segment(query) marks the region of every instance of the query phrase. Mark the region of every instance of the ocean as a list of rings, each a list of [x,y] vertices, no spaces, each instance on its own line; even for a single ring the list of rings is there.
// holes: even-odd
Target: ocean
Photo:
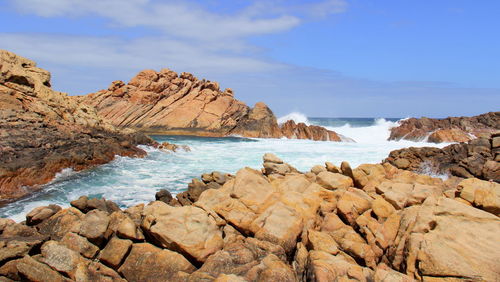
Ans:
[[[160,143],[166,141],[191,147],[191,152],[166,153],[150,147],[142,146],[149,154],[144,158],[118,157],[110,163],[88,170],[77,172],[67,169],[60,172],[55,179],[40,191],[18,201],[6,205],[0,208],[0,217],[8,217],[21,222],[27,212],[40,205],[57,204],[67,208],[69,202],[84,194],[90,197],[104,197],[115,202],[123,208],[137,204],[152,201],[156,192],[161,189],[167,189],[174,195],[187,189],[187,185],[192,178],[199,177],[202,173],[216,171],[232,173],[246,166],[258,169],[262,168],[262,157],[264,153],[272,152],[301,171],[308,171],[312,166],[329,161],[338,165],[343,161],[348,161],[353,168],[363,163],[378,163],[387,157],[390,151],[406,147],[437,146],[442,147],[449,144],[432,144],[424,142],[400,141],[387,141],[390,127],[397,126],[399,119],[395,118],[309,118],[299,113],[292,113],[279,119],[280,123],[292,118],[297,122],[324,126],[357,142],[332,142],[301,140],[244,138],[238,137],[214,138],[183,136],[151,136]]]

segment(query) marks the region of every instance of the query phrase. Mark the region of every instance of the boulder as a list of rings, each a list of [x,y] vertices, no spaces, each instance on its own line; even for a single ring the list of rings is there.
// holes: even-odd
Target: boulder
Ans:
[[[128,281],[170,281],[178,271],[189,273],[193,273],[196,269],[188,260],[178,253],[168,250],[159,248],[147,243],[138,243],[132,245],[131,251],[119,269],[119,273]]]
[[[500,258],[500,243],[498,236],[500,229],[500,221],[498,217],[489,213],[466,205],[452,199],[442,197],[438,198],[430,197],[422,205],[405,209],[402,214],[401,223],[396,240],[397,244],[390,248],[389,256],[393,258],[393,267],[402,271],[406,267],[406,274],[412,277],[425,280],[429,278],[438,277],[453,279],[457,278],[484,281],[494,281],[500,274],[497,262]]]
[[[31,212],[26,215],[26,224],[29,225],[36,225],[40,223],[44,220],[50,217],[56,213],[61,210],[61,207],[57,205],[48,205],[50,206],[45,206],[34,208]]]
[[[60,274],[56,271],[52,270],[49,266],[38,261],[29,256],[26,256],[18,262],[16,266],[18,270],[22,277],[29,281],[52,281],[56,282],[71,281]]]
[[[222,248],[223,243],[222,234],[213,218],[203,210],[197,207],[190,206],[178,207],[171,207],[162,202],[156,201],[148,205],[144,209],[144,219],[141,226],[149,236],[153,237],[160,246],[181,252],[186,256],[202,263],[212,254]]]
[[[98,252],[99,252],[99,248],[93,244],[89,242],[86,238],[72,232],[67,232],[61,240],[60,243],[67,248],[79,253],[86,258],[93,259]]]
[[[500,216],[500,184],[492,182],[480,180],[475,178],[471,178],[461,181],[458,185],[458,189],[460,192],[460,197],[475,206],[498,216]]]
[[[346,189],[353,186],[353,181],[351,178],[338,173],[334,173],[326,171],[322,171],[324,172],[320,172],[317,176],[316,182],[322,186],[323,187],[327,189],[333,190],[334,189]]]
[[[100,210],[94,209],[96,210],[92,210],[83,216],[79,232],[79,236],[80,235],[87,238],[91,242],[99,246],[103,244],[107,240],[106,233],[108,226],[110,222],[110,219],[107,213]]]
[[[107,244],[105,248],[100,252],[99,260],[105,264],[115,269],[119,267],[124,260],[130,249],[132,245],[132,241],[128,240],[120,239],[114,236]]]

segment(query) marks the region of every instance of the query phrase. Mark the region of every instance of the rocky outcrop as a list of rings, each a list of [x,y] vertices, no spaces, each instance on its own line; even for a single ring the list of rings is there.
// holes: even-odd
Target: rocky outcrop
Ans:
[[[161,281],[440,281],[494,281],[499,277],[500,243],[498,236],[500,229],[500,184],[472,178],[455,183],[399,169],[389,164],[365,164],[353,169],[345,161],[339,168],[330,163],[314,166],[310,173],[300,173],[272,154],[265,154],[263,163],[282,165],[283,169],[259,170],[244,168],[230,176],[216,172],[203,174],[199,182],[207,187],[198,194],[191,188],[191,201],[174,201],[166,191],[157,193],[157,201],[122,210],[104,199],[81,198],[72,202],[73,207],[64,210],[56,206],[38,207],[27,215],[27,221],[20,223],[0,218],[0,281],[31,281]]]
[[[0,200],[7,200],[21,197],[53,179],[56,174],[65,168],[80,170],[111,161],[116,155],[129,156],[142,156],[146,153],[135,145],[139,144],[154,144],[152,140],[142,134],[138,134],[131,131],[120,131],[98,117],[94,109],[50,88],[50,72],[37,68],[35,62],[0,49]]]
[[[480,179],[489,180],[500,182],[500,133],[494,133],[490,137],[473,139],[467,143],[452,144],[443,148],[425,147],[417,148],[413,147],[392,151],[385,161],[392,164],[401,169],[406,169],[411,171],[444,174],[466,178],[475,177]]]
[[[179,74],[167,69],[161,71],[145,70],[139,73],[126,84],[121,81],[116,81],[111,84],[108,89],[77,98],[95,108],[101,117],[116,126],[140,130],[147,133],[210,136],[222,136],[237,135],[246,137],[267,138],[279,138],[283,137],[327,141],[341,141],[338,135],[334,132],[318,126],[308,126],[302,123],[297,125],[292,121],[280,128],[272,111],[262,102],[257,103],[253,109],[235,98],[232,89],[221,90],[218,83],[205,80],[199,80],[190,73],[184,73]]]
[[[400,140],[402,139],[416,141],[426,141],[435,143],[448,142],[466,142],[474,138],[482,137],[496,131],[500,130],[500,112],[491,112],[471,117],[450,117],[443,119],[419,118],[411,118],[401,121],[399,126],[392,128],[389,140]]]

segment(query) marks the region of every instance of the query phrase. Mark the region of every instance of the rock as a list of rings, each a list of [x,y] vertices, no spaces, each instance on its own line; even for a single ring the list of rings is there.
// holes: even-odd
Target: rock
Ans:
[[[91,243],[85,238],[73,232],[69,232],[61,239],[60,243],[69,249],[79,253],[83,256],[89,259],[93,259],[99,250],[98,247]]]
[[[327,171],[334,173],[341,173],[341,170],[336,166],[332,163],[330,162],[325,162],[325,164]]]
[[[471,136],[466,132],[460,129],[456,129],[455,128],[451,129],[441,129],[433,132],[427,139],[428,142],[436,143],[451,142],[466,142],[470,140],[471,140]]]
[[[332,213],[327,215],[321,227],[321,231],[326,233],[332,237],[343,251],[355,258],[363,260],[366,265],[372,267],[376,266],[376,256],[372,249],[368,244],[351,226],[344,224],[340,218]]]
[[[373,270],[357,265],[355,261],[341,254],[335,256],[321,251],[309,251],[309,260],[307,277],[307,281],[348,281],[348,279],[352,279],[356,281],[373,281],[371,280]]]
[[[315,250],[318,251],[322,251],[330,254],[335,255],[339,253],[339,248],[335,240],[329,235],[327,233],[313,230],[309,230],[308,232],[309,246],[310,244],[309,249]]]
[[[216,171],[212,173],[213,182],[214,181],[219,184],[222,185],[227,181],[227,176],[219,172]]]
[[[132,240],[126,240],[120,239],[114,236],[108,243],[105,248],[101,252],[99,258],[100,261],[113,268],[116,269],[120,266],[123,261],[128,253],[132,245]]]
[[[86,213],[90,211],[95,209],[103,211],[109,213],[111,213],[115,211],[119,211],[121,209],[113,202],[105,200],[107,199],[101,198],[92,198],[90,199],[86,196],[81,196],[76,200],[72,201],[70,204],[84,213]]]
[[[56,282],[63,281],[71,281],[66,278],[46,265],[37,261],[30,256],[26,256],[18,262],[16,266],[21,276],[25,278],[29,281],[52,281]]]
[[[83,217],[81,225],[79,232],[79,236],[80,235],[87,238],[91,242],[99,246],[103,244],[107,238],[105,237],[108,226],[110,222],[110,219],[107,213],[100,210],[92,210]]]
[[[349,163],[345,161],[344,160],[341,164],[341,170],[342,174],[351,178],[354,178],[353,173],[353,172]]]
[[[496,216],[500,216],[500,184],[492,182],[484,181],[474,178],[470,178],[462,181],[458,184],[458,188],[460,192],[460,197],[475,206],[486,211],[496,215]]]
[[[119,274],[110,268],[107,267],[100,263],[93,261],[87,261],[84,263],[80,263],[77,267],[75,274],[75,279],[73,280],[80,281],[110,281],[125,282],[126,280],[122,278]]]
[[[425,201],[422,206],[416,206],[403,210],[401,224],[395,242],[400,242],[389,250],[389,256],[393,258],[393,266],[397,269],[403,270],[403,262],[406,266],[406,274],[412,277],[425,280],[435,277],[468,279],[472,280],[493,281],[499,276],[499,270],[496,263],[500,258],[498,234],[500,230],[500,220],[496,216],[484,211],[466,205],[454,200],[442,197],[436,199],[431,197]]]
[[[376,197],[371,204],[371,208],[378,218],[382,219],[386,219],[387,218],[396,211],[396,210],[393,205],[392,205],[381,197]]]
[[[429,147],[413,148],[413,147],[392,151],[384,162],[392,164],[399,168],[417,172],[421,172],[441,174],[446,174],[466,178],[474,177],[485,180],[492,180],[500,183],[500,166],[498,161],[495,161],[495,154],[491,149],[490,145],[492,139],[482,138],[472,139],[469,143],[452,144],[441,149]]]
[[[37,232],[34,228],[21,224],[13,223],[15,224],[10,224],[4,227],[2,234],[0,236],[0,264],[4,263],[10,260],[22,257],[33,251],[38,249],[43,242],[47,240],[47,236],[45,236]]]
[[[325,171],[326,172],[322,172],[317,175],[317,183],[321,185],[323,187],[327,189],[333,190],[334,189],[346,189],[353,186],[353,180],[349,177],[337,173],[333,173]]]
[[[311,172],[317,175],[318,174],[321,172],[326,171],[328,170],[323,166],[319,165],[315,165],[315,166],[311,168]]]
[[[180,150],[182,150],[186,152],[190,152],[191,150],[192,149],[188,146],[186,145],[178,145],[167,142],[162,142],[157,148],[165,152],[176,152]]]
[[[129,281],[170,281],[178,271],[189,273],[191,273],[197,269],[194,266],[180,254],[165,249],[161,249],[147,243],[139,243],[137,244],[133,244],[130,253],[125,260],[119,269],[119,273]]]
[[[131,131],[123,131],[102,120],[93,108],[64,93],[55,91],[50,88],[50,73],[37,67],[35,62],[4,50],[0,50],[0,115],[1,119],[0,132],[9,132],[0,138],[0,147],[2,151],[0,158],[0,197],[7,200],[15,200],[41,188],[64,169],[80,170],[106,163],[114,159],[116,155],[127,156],[145,156],[145,151],[137,147],[138,144],[154,145],[154,141],[145,135]],[[128,146],[121,145],[126,141]]]
[[[203,262],[212,254],[221,249],[223,244],[222,233],[218,228],[214,219],[203,210],[197,207],[190,206],[178,207],[172,207],[167,205],[162,202],[155,201],[144,208],[144,219],[141,225],[144,231],[157,240],[158,244],[163,247],[181,252],[185,255],[199,262]]]
[[[500,122],[500,112],[491,112],[471,117],[450,117],[443,119],[419,118],[421,119],[411,118],[401,121],[399,126],[391,128],[391,132],[389,140],[398,140],[403,139],[415,141],[420,141],[425,140],[429,135],[428,141],[437,143],[442,142],[465,142],[472,139],[471,135],[478,137],[487,133],[491,133],[498,131]]]
[[[67,275],[74,280],[76,270],[78,265],[83,262],[83,258],[75,251],[69,249],[55,241],[48,241],[42,246],[41,251],[43,257],[41,259],[42,262],[48,265],[52,268]]]
[[[171,194],[168,190],[164,189],[162,189],[155,194],[155,198],[157,201],[161,201],[166,203],[169,204],[173,199],[172,195]]]
[[[64,235],[70,231],[79,232],[81,221],[84,215],[76,208],[69,208],[61,210],[51,217],[39,224],[37,228],[40,233],[45,235],[49,235],[52,240],[61,240]]]
[[[140,71],[128,84],[122,83],[114,83],[106,90],[99,91],[80,98],[86,104],[95,108],[100,117],[116,126],[137,129],[147,133],[208,136],[225,136],[238,135],[246,137],[270,138],[293,137],[304,139],[340,141],[336,133],[319,126],[307,126],[303,124],[296,125],[289,123],[279,127],[275,116],[265,103],[259,102],[252,108],[235,98],[232,90],[228,89],[221,91],[217,83],[198,79],[191,75],[180,75],[168,69],[163,69],[158,72],[151,70]]]
[[[269,280],[263,278],[274,277],[271,271],[275,268],[277,272],[283,274],[282,277],[293,277],[293,273],[288,265],[286,265],[282,262],[286,259],[284,250],[280,247],[271,243],[251,238],[243,239],[224,245],[224,249],[217,252],[208,258],[206,262],[195,272],[189,277],[191,281],[196,281],[203,277],[207,277],[211,279],[219,277],[223,274],[228,275],[236,275],[244,277],[245,281],[275,281],[276,278]],[[290,281],[285,279],[283,280],[277,279],[277,281]]]
[[[116,233],[119,237],[136,241],[140,241],[145,239],[143,234],[139,227],[140,226],[137,226],[133,220],[126,216],[118,224],[116,231]]]
[[[358,216],[363,213],[367,210],[371,208],[371,202],[374,200],[363,191],[359,189],[353,188],[349,188],[340,198],[337,205],[338,213],[344,219],[351,224],[353,224]]]
[[[281,125],[281,131],[284,136],[290,139],[308,139],[318,141],[333,141],[338,142],[342,141],[341,137],[335,132],[320,126],[311,125],[307,125],[304,123],[300,123],[296,124],[294,120],[289,120]]]
[[[50,206],[45,206],[34,208],[31,212],[26,215],[26,224],[29,225],[36,225],[40,223],[44,220],[50,217],[56,213],[60,210],[61,210],[61,207],[57,205],[48,205]]]
[[[264,153],[263,159],[264,163],[270,162],[268,163],[282,164],[284,163],[280,158],[275,155],[271,153],[266,153],[265,155]]]

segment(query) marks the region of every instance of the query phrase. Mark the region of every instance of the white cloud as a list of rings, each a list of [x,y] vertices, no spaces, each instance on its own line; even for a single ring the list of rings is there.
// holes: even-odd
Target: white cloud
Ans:
[[[137,39],[125,39],[113,37],[96,37],[42,34],[22,34],[0,33],[0,42],[2,42],[2,48],[15,52],[23,56],[52,64],[79,67],[85,67],[138,70],[145,68],[159,69],[165,67],[173,68],[182,71],[227,73],[238,72],[250,72],[271,71],[284,68],[284,64],[274,63],[229,51],[229,49],[239,49],[238,43],[232,48],[228,46],[211,46],[191,44],[185,41],[155,37],[145,37]],[[219,52],[223,48],[227,49],[223,53]]]

